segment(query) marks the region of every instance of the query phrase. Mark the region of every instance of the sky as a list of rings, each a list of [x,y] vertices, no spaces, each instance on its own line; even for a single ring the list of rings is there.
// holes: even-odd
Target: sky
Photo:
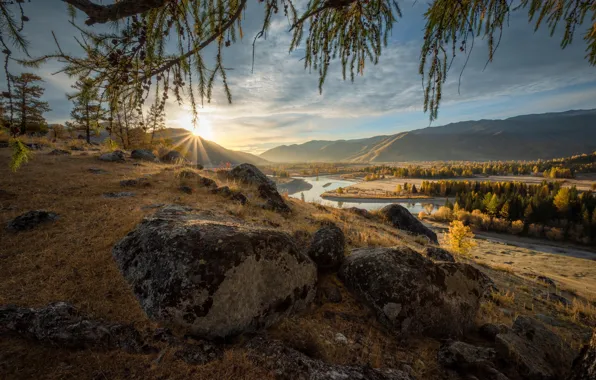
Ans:
[[[259,154],[278,145],[301,143],[311,140],[350,139],[392,134],[429,126],[428,114],[423,113],[423,91],[418,68],[420,49],[423,39],[425,1],[399,0],[403,15],[394,26],[388,45],[384,49],[377,65],[368,64],[363,76],[357,76],[354,82],[342,81],[340,65],[333,63],[321,95],[318,90],[318,74],[305,71],[301,50],[288,54],[291,36],[287,20],[281,14],[273,20],[269,33],[257,41],[254,66],[252,71],[252,42],[263,21],[263,6],[256,0],[250,0],[243,25],[244,38],[224,51],[224,65],[230,69],[228,76],[234,104],[227,104],[221,86],[216,87],[214,100],[199,110],[201,134],[227,148]],[[552,39],[546,29],[535,32],[527,20],[527,13],[522,11],[513,14],[492,63],[485,68],[487,57],[487,42],[477,38],[458,91],[458,79],[464,56],[456,59],[445,83],[439,117],[431,126],[438,126],[458,121],[484,119],[499,119],[524,114],[596,108],[596,69],[585,60],[585,44],[581,37],[586,27],[580,28],[572,45],[561,51],[559,46],[561,30]],[[30,55],[37,56],[54,52],[56,47],[50,32],[55,33],[64,51],[74,53],[79,51],[74,39],[79,33],[68,21],[66,6],[61,0],[35,0],[24,4],[25,13],[32,20],[27,25],[26,34],[31,43]],[[45,115],[50,123],[62,123],[68,120],[71,106],[65,95],[74,81],[63,74],[53,74],[61,68],[60,62],[51,62],[34,71],[45,79],[45,98],[53,110]],[[166,108],[167,127],[193,128],[188,103],[181,106],[171,103]],[[207,48],[206,56],[215,54]],[[85,18],[78,17],[80,25]]]

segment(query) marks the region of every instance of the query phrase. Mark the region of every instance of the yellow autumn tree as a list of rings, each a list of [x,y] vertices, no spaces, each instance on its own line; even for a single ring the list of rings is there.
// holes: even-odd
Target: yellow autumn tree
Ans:
[[[450,223],[449,231],[446,236],[446,240],[447,244],[453,252],[458,253],[465,256],[469,255],[470,250],[476,246],[476,242],[474,240],[474,235],[469,226],[465,226],[461,221],[455,220]]]

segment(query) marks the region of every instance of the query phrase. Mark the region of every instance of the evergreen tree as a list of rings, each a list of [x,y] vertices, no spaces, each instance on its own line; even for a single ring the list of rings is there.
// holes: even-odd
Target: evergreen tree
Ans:
[[[91,132],[100,130],[100,122],[105,116],[106,110],[102,108],[97,88],[94,87],[92,81],[88,79],[80,79],[71,87],[77,91],[71,94],[67,94],[67,98],[73,101],[74,107],[71,112],[71,116],[74,121],[65,123],[73,130],[84,130],[87,143],[91,144]]]
[[[509,219],[509,201],[505,202],[499,213],[500,217],[504,219]]]
[[[10,81],[13,86],[13,90],[11,106],[14,117],[12,132],[13,136],[22,135],[28,132],[40,132],[47,131],[47,123],[42,114],[50,111],[49,104],[40,100],[45,90],[35,83],[43,82],[42,78],[32,73],[23,73],[18,76],[10,75]]]
[[[487,206],[486,206],[488,214],[494,217],[495,215],[496,217],[497,213],[499,205],[499,201],[497,195],[498,194],[493,194]]]

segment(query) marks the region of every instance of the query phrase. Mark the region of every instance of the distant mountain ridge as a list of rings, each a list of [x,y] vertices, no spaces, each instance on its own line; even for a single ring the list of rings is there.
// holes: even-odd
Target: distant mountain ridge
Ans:
[[[596,109],[539,114],[522,115],[500,120],[482,120],[451,123],[443,126],[431,127],[385,136],[377,136],[361,139],[328,141],[314,140],[302,144],[284,145],[266,151],[259,157],[275,162],[312,162],[316,161],[337,162],[377,162],[463,160],[477,161],[494,160],[523,160],[546,159],[596,151]]]

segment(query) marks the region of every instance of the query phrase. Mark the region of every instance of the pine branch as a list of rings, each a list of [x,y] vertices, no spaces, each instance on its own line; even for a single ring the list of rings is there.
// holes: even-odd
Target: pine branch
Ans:
[[[108,23],[106,22],[116,21],[157,8],[164,6],[170,0],[122,0],[114,4],[106,5],[100,5],[88,0],[61,0],[69,4],[88,15],[88,18],[84,24],[90,25]]]

